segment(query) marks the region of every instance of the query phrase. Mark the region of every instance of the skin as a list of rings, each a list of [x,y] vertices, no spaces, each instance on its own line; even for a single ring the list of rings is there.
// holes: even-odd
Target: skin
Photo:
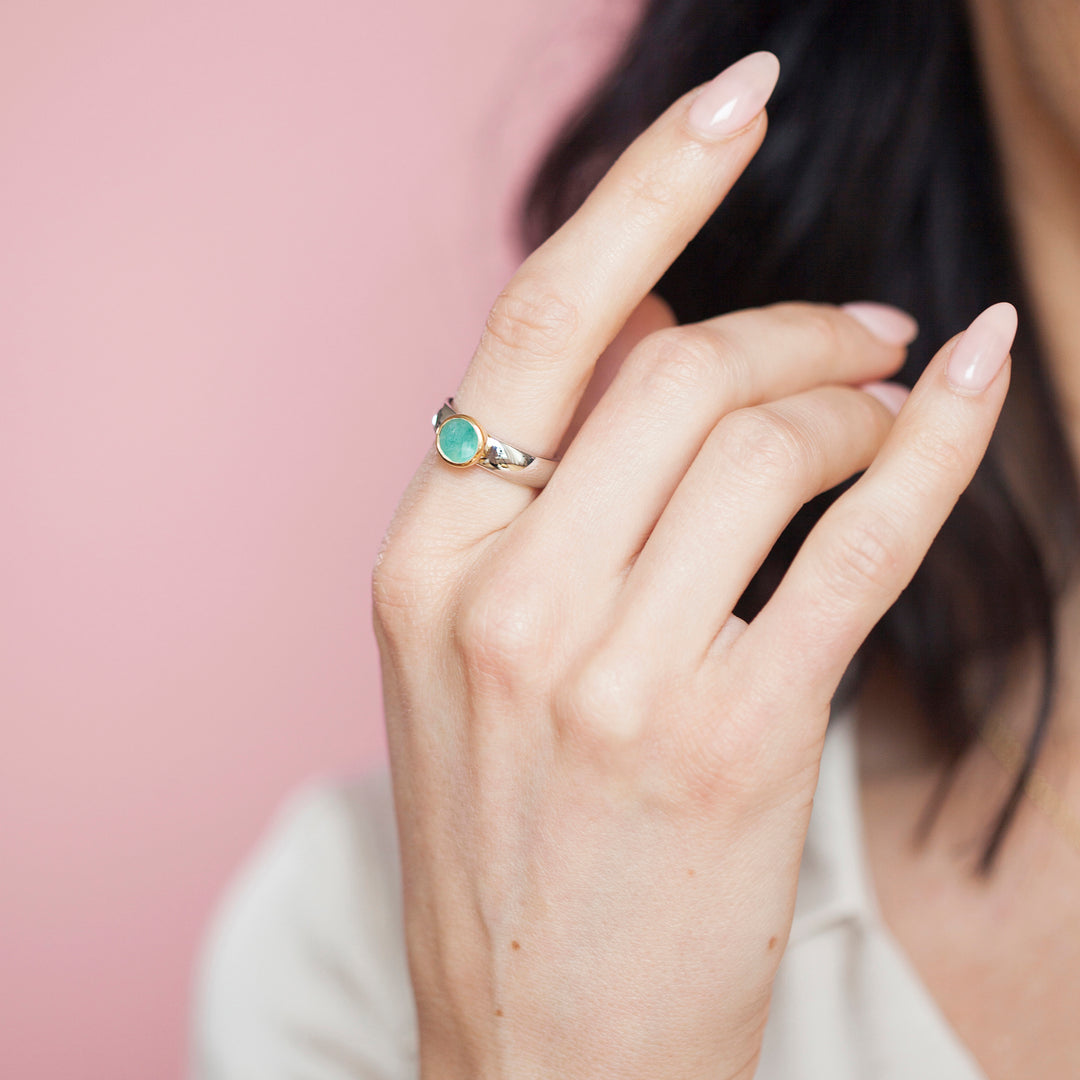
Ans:
[[[623,154],[572,220],[528,258],[494,304],[479,346],[454,396],[458,408],[536,450],[566,446],[555,476],[539,494],[474,468],[456,470],[430,452],[410,482],[381,546],[371,581],[403,871],[406,937],[425,1077],[591,1077],[750,1078],[756,1066],[774,977],[786,943],[830,700],[857,647],[913,574],[984,452],[1008,387],[1011,331],[996,338],[995,375],[982,392],[954,388],[946,365],[973,337],[945,342],[897,415],[857,386],[899,370],[905,347],[876,335],[844,308],[792,303],[733,313],[695,326],[677,328],[647,294],[744,169],[766,134],[763,109],[723,138],[702,137],[687,122],[694,93],[677,101]],[[824,514],[769,603],[749,626],[729,613],[755,569],[800,504],[863,468],[865,474]],[[602,385],[584,395],[601,354]]]
[[[1008,790],[1009,779],[994,757],[979,743],[966,756],[926,847],[911,844],[913,826],[937,776],[939,765],[914,706],[893,673],[882,666],[870,681],[859,704],[861,785],[866,850],[884,919],[945,1015],[991,1079],[1075,1076],[1080,1062],[1080,1038],[1074,1007],[1080,958],[1080,854],[1038,808],[1024,801],[990,883],[976,882],[969,873],[985,836],[986,823]],[[1080,8],[1073,0],[972,0],[970,7],[979,59],[1005,178],[1011,218],[1051,376],[1075,456],[1080,463],[1080,344],[1074,331],[1076,298],[1080,293]],[[1060,606],[1062,687],[1039,768],[1074,813],[1080,815],[1080,599],[1074,586]],[[1021,651],[1014,660],[1009,689],[998,713],[1019,737],[1026,735],[1037,691],[1035,654]]]

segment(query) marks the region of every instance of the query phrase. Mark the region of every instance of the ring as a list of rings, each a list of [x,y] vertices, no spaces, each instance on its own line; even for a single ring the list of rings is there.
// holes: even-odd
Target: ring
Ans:
[[[488,434],[473,417],[456,412],[450,397],[433,417],[432,422],[435,432],[435,447],[440,457],[449,464],[460,469],[477,464],[517,484],[539,488],[546,484],[558,462],[526,452]]]

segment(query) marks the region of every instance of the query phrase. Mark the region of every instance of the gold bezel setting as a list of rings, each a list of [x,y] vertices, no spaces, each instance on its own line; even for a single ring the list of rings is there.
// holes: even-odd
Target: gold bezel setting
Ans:
[[[466,414],[455,413],[444,418],[435,431],[435,445],[437,453],[448,464],[456,468],[468,468],[484,457],[487,449],[487,437],[481,425],[472,417]],[[477,435],[478,448],[469,460],[462,462],[451,460],[444,452],[440,443],[440,436],[444,427],[452,420],[464,420],[472,426]]]

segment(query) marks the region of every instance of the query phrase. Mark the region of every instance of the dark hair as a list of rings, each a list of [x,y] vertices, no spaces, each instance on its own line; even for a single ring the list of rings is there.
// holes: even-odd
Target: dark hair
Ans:
[[[726,200],[660,281],[656,289],[683,323],[782,299],[886,301],[913,312],[922,330],[898,379],[911,386],[936,349],[990,303],[1011,298],[1021,311],[1009,394],[987,454],[908,587],[866,640],[838,691],[838,699],[851,700],[875,650],[886,648],[911,682],[948,762],[919,828],[925,838],[958,762],[1002,690],[1006,661],[1021,643],[1035,642],[1043,659],[1042,695],[1020,773],[992,825],[976,871],[988,875],[1029,776],[1048,723],[1055,686],[1055,606],[1073,568],[1080,529],[1080,490],[1045,369],[1016,254],[966,16],[961,0],[650,0],[614,63],[558,134],[533,175],[520,206],[520,242],[531,251],[569,217],[626,145],[676,98],[748,52],[768,48],[781,58],[780,80],[769,105],[769,129],[765,142]],[[737,613],[750,620],[774,588],[811,527],[851,480],[810,502],[796,515],[742,598]]]

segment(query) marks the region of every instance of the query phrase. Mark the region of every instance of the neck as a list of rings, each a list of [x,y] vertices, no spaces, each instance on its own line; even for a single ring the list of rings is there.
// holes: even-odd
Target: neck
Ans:
[[[1033,311],[1023,313],[1036,321],[1051,382],[1074,460],[1080,470],[1080,335],[1076,334],[1077,300],[1080,295],[1080,131],[1072,130],[1044,86],[1045,67],[1054,61],[1043,56],[1038,62],[1024,46],[1025,39],[1002,0],[970,0],[969,7],[986,96],[1001,163],[1012,228]],[[1061,609],[1061,679],[1051,738],[1056,758],[1063,754],[1080,770],[1080,679],[1069,674],[1080,667],[1080,590],[1073,589]]]
[[[1005,186],[1011,225],[1030,304],[1019,317],[1033,320],[1071,453],[1080,471],[1080,335],[1074,332],[1080,288],[1080,129],[1070,131],[1068,119],[1055,111],[1054,95],[1043,90],[1048,58],[1025,48],[1024,27],[1014,26],[1009,13],[1021,0],[968,0],[976,47]],[[860,690],[856,711],[859,723],[859,762],[870,851],[877,846],[890,853],[884,865],[900,864],[894,843],[879,838],[896,833],[898,821],[909,827],[920,818],[941,774],[941,748],[902,679],[886,658],[879,658]],[[1038,764],[1039,772],[1080,819],[1080,587],[1071,588],[1059,612],[1059,670],[1054,713]],[[979,739],[961,761],[930,836],[931,848],[952,864],[958,851],[974,862],[986,841],[986,826],[1012,786],[1013,776]],[[1029,874],[1049,850],[1055,856],[1070,852],[1056,829],[1023,800],[1010,831],[1008,845],[1013,854],[1005,862],[1019,891],[1031,889]],[[997,702],[995,715],[1023,741],[1029,736],[1041,689],[1039,652],[1025,644],[1008,662],[1006,691]],[[1069,74],[1076,69],[1065,38],[1061,62]],[[1051,9],[1049,2],[1028,8]]]
[[[1022,268],[1035,310],[1028,314],[1036,319],[1075,455],[1080,456],[1080,340],[1075,333],[1076,298],[1080,293],[1080,132],[1073,132],[1040,90],[1040,81],[1023,52],[1022,39],[999,0],[970,0],[975,43],[1003,172],[1007,199]]]

